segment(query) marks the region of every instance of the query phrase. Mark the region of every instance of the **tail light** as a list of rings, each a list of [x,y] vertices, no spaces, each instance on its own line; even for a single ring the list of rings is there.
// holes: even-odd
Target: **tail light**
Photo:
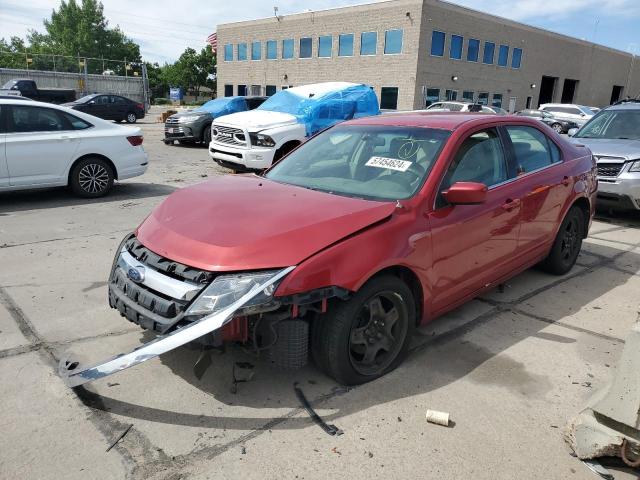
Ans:
[[[142,144],[143,142],[143,136],[141,135],[137,135],[139,136],[128,136],[127,139],[132,146],[138,146]]]
[[[140,103],[137,103],[136,105],[138,109],[144,109],[144,104]]]

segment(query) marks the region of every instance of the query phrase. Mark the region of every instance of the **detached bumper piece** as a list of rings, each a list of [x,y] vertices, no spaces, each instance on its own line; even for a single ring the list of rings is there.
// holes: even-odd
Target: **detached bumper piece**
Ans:
[[[139,364],[193,341],[224,326],[233,318],[233,314],[262,292],[292,271],[296,267],[288,267],[283,269],[263,283],[256,285],[239,299],[220,311],[204,317],[192,323],[175,330],[125,354],[120,354],[106,360],[90,366],[81,366],[78,362],[68,358],[61,359],[59,366],[59,374],[68,386],[75,387],[112,374]]]

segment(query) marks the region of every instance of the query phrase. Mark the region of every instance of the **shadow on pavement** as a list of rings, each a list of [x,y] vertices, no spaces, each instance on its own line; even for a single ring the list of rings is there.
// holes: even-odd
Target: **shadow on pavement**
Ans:
[[[0,193],[0,214],[30,210],[105,203],[118,202],[125,200],[149,198],[168,195],[178,188],[162,184],[127,182],[125,183],[116,183],[110,193],[103,197],[94,199],[82,198],[75,195],[68,189],[64,187],[16,191]]]
[[[476,382],[496,384],[532,396],[543,396],[554,386],[547,377],[528,372],[525,365],[500,354],[531,336],[568,344],[576,341],[572,338],[540,332],[549,325],[579,311],[582,307],[628,281],[636,273],[609,269],[606,282],[598,281],[600,274],[598,268],[589,267],[583,270],[575,270],[563,280],[585,279],[588,286],[574,295],[563,295],[552,316],[540,321],[512,310],[517,304],[560,286],[561,277],[551,277],[551,285],[530,290],[513,302],[498,303],[494,309],[441,335],[418,338],[407,360],[395,371],[373,382],[352,388],[341,387],[323,374],[312,364],[298,371],[288,372],[272,370],[264,359],[258,359],[237,347],[229,349],[226,354],[213,355],[213,363],[200,381],[194,376],[193,367],[200,352],[185,346],[161,355],[160,362],[185,381],[224,404],[257,409],[280,409],[276,417],[234,417],[185,413],[196,408],[186,403],[184,410],[163,410],[100,395],[82,388],[77,392],[88,406],[126,417],[168,424],[234,430],[297,429],[307,427],[311,421],[307,415],[297,416],[300,405],[293,391],[293,382],[300,382],[308,398],[322,409],[329,409],[332,413],[320,415],[329,423],[339,423],[340,418],[380,404],[427,393],[444,387],[468,375]],[[250,382],[239,384],[237,394],[231,393],[232,367],[235,362],[252,362],[256,374]],[[597,254],[609,259],[623,254],[636,265],[640,265],[640,255],[598,245]],[[497,363],[501,370],[510,371],[508,376],[474,370],[489,360]],[[146,331],[139,339],[144,344],[153,337]],[[528,281],[525,272],[511,281]],[[166,394],[182,399],[180,392],[173,391]],[[452,314],[434,321],[451,321]],[[492,328],[487,336],[481,335],[486,327]],[[465,334],[478,333],[472,340]],[[282,409],[291,409],[288,414],[282,415]]]
[[[610,210],[599,208],[598,207],[595,220],[620,226],[640,228],[640,211],[626,210]]]

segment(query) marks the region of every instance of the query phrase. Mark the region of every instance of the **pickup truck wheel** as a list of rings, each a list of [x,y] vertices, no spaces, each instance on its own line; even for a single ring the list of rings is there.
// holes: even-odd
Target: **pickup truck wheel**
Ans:
[[[582,243],[584,236],[586,224],[583,212],[579,207],[574,206],[569,211],[563,221],[558,232],[550,252],[546,259],[541,262],[540,267],[546,272],[557,275],[563,275],[570,271],[574,265],[580,252]]]
[[[131,112],[126,115],[125,119],[127,122],[128,123],[136,123],[137,119],[135,113]]]
[[[96,198],[105,195],[112,188],[114,180],[114,174],[110,165],[103,159],[96,157],[87,158],[77,163],[73,168],[70,178],[70,185],[74,193],[80,196],[88,198]]]
[[[413,295],[408,287],[402,280],[390,275],[373,278],[347,301],[334,302],[327,314],[315,318],[312,339],[313,358],[324,372],[342,384],[353,385],[364,383],[375,379],[395,369],[402,361],[406,355],[415,323],[415,311]]]

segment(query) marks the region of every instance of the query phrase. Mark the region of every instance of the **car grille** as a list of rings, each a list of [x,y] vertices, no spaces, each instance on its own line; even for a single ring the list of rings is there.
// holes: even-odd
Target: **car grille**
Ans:
[[[182,319],[185,311],[191,299],[178,299],[154,290],[143,284],[132,281],[121,267],[115,266],[109,280],[109,302],[111,307],[116,309],[129,320],[147,329],[163,333]],[[214,277],[214,273],[194,268],[168,259],[153,252],[140,243],[132,234],[124,243],[124,248],[144,266],[159,272],[167,277],[192,284],[201,285],[200,292]]]
[[[177,124],[179,123],[178,118],[172,117],[170,117],[166,119],[165,125],[169,125],[170,124],[172,125]]]
[[[624,165],[624,159],[620,158],[620,159],[613,157],[596,157],[597,163],[597,170],[598,176],[605,177],[617,177],[620,173]]]
[[[214,124],[212,128],[212,133],[217,130],[218,134],[212,137],[216,142],[224,144],[241,146],[245,146],[247,145],[245,137],[245,133],[240,129],[218,125]]]
[[[175,127],[165,126],[165,137],[181,137],[185,136],[185,132],[183,127],[182,126],[178,127]]]

